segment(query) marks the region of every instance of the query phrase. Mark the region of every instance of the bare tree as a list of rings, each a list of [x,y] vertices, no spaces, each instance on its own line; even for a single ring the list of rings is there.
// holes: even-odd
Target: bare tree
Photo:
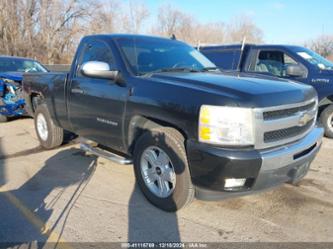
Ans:
[[[228,36],[227,41],[230,42],[239,42],[243,40],[245,37],[247,42],[260,43],[264,42],[263,41],[263,33],[260,28],[257,27],[254,22],[250,17],[243,15],[241,16],[235,17],[228,26]]]
[[[70,56],[68,52],[72,50],[74,35],[82,30],[80,26],[80,20],[90,15],[88,1],[76,0],[1,0],[0,7],[0,43],[1,45],[0,52],[4,54],[24,56],[32,57],[36,57],[45,63],[57,63],[61,61],[68,61]]]
[[[28,0],[0,0],[0,53],[4,54],[24,56],[37,58],[45,63],[68,63],[71,59],[78,42],[83,35],[100,33],[125,32],[135,33],[142,32],[144,21],[148,18],[149,14],[147,7],[141,2],[129,0],[128,5],[118,0]]]
[[[0,49],[1,53],[12,55],[18,53],[22,53],[24,54],[29,53],[29,50],[32,43],[33,27],[35,12],[36,1],[32,0],[28,1],[10,0],[2,0],[0,7],[0,42],[1,46]]]
[[[222,22],[217,22],[215,23],[199,24],[193,31],[195,35],[195,41],[193,41],[197,44],[206,44],[204,43],[211,44],[220,44],[226,42],[227,37],[226,25]]]
[[[62,1],[64,0],[40,0],[40,10],[39,14],[40,26],[40,31],[37,36],[39,40],[47,53],[47,57],[46,59],[47,63],[57,63],[63,59],[62,56],[67,52],[72,51],[72,42],[71,38],[83,28],[79,25],[80,20],[89,16],[89,6],[86,1],[72,0]],[[64,60],[68,61],[67,56]]]
[[[130,33],[138,33],[142,32],[143,25],[145,21],[146,21],[150,14],[147,7],[146,6],[142,1],[137,1],[129,0],[128,2],[128,6],[124,6],[124,13],[122,17],[123,29],[125,32]]]
[[[156,24],[152,28],[151,33],[163,36],[170,37],[174,35],[179,39],[189,42],[193,42],[194,38],[193,39],[194,35],[192,31],[198,24],[192,16],[179,10],[179,9],[175,8],[170,5],[162,5],[159,9],[157,20]]]
[[[156,22],[150,29],[145,27],[145,23],[150,15],[148,9],[142,0],[138,1],[130,0],[125,2],[118,0],[0,0],[0,53],[3,54],[32,57],[46,63],[69,63],[81,37],[88,34],[122,32],[137,33],[148,30],[155,34],[169,37],[174,34],[179,39],[195,45],[199,43],[210,43],[239,42],[245,35],[248,41],[258,42],[262,41],[262,32],[249,17],[240,17],[236,19],[229,25],[222,22],[210,23],[201,23],[193,16],[170,5],[161,5],[156,18]]]
[[[252,19],[246,16],[242,16],[235,18],[231,24],[226,24],[222,22],[210,23],[200,23],[191,15],[173,7],[170,5],[162,5],[159,10],[157,22],[153,28],[151,33],[169,37],[174,33],[178,39],[183,40],[192,44],[205,43],[213,43],[236,42],[241,42],[245,36],[249,42],[254,42],[258,43],[262,42],[262,32],[255,24]]]
[[[115,0],[110,0],[102,2],[98,1],[93,2],[94,6],[94,10],[91,16],[81,23],[82,26],[86,27],[81,35],[90,34],[110,33],[119,31],[119,24],[121,17],[120,18],[121,12],[120,14],[121,5],[119,1]]]
[[[333,35],[322,35],[317,38],[311,41],[306,43],[305,46],[308,47],[318,53],[324,57],[328,58],[332,60],[333,58]]]

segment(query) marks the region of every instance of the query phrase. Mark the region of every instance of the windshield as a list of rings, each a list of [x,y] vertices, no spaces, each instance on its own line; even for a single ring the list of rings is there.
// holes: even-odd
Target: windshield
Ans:
[[[318,54],[313,51],[309,49],[303,48],[295,48],[297,49],[293,49],[298,55],[312,64],[318,67],[319,69],[324,70],[333,70],[333,63],[330,61],[324,58]]]
[[[47,72],[47,71],[41,64],[36,61],[31,60],[27,60],[19,58],[0,58],[0,72]]]
[[[187,69],[193,71],[202,71],[202,70],[215,68],[217,67],[199,52],[190,46],[178,41],[155,38],[157,39],[137,38],[120,38],[117,42],[121,50],[135,75],[142,75],[160,71],[176,71],[180,69]]]

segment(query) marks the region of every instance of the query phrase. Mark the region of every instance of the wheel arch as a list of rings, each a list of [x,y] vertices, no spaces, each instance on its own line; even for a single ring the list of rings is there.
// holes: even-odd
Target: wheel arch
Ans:
[[[35,108],[33,103],[34,99],[38,99],[36,100],[40,103],[39,104],[43,101],[44,97],[44,95],[42,93],[38,92],[31,92],[28,96],[28,94],[24,96],[25,102],[26,107],[25,107],[28,114],[33,117],[35,112]]]
[[[127,148],[129,154],[133,153],[136,141],[145,131],[155,129],[153,128],[165,127],[169,127],[173,128],[179,132],[184,138],[185,140],[188,138],[187,134],[184,129],[183,129],[176,125],[170,122],[159,119],[152,117],[140,115],[135,115],[130,121],[128,125],[127,140]]]
[[[318,113],[319,117],[323,111],[329,106],[333,104],[333,95],[329,95],[331,96],[328,96],[323,99],[319,102]]]

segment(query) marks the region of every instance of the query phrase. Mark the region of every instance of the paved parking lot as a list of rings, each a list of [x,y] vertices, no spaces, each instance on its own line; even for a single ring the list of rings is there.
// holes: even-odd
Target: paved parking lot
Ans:
[[[120,165],[92,156],[87,156],[78,149],[78,144],[72,143],[56,150],[44,151],[40,149],[34,130],[32,119],[19,119],[0,125],[0,242],[13,242],[17,245],[35,243],[35,241],[67,241],[71,242],[82,241],[90,242],[131,241],[189,241],[214,242],[237,241],[296,241],[327,242],[333,240],[333,141],[325,139],[322,148],[309,173],[298,187],[285,185],[277,189],[261,194],[217,202],[196,201],[190,206],[175,214],[162,212],[147,202],[136,186],[132,167]]]

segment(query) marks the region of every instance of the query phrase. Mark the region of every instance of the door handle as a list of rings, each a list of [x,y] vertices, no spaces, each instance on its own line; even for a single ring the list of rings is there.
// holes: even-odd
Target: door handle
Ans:
[[[71,93],[82,94],[84,94],[84,90],[77,88],[72,88],[71,91]]]

